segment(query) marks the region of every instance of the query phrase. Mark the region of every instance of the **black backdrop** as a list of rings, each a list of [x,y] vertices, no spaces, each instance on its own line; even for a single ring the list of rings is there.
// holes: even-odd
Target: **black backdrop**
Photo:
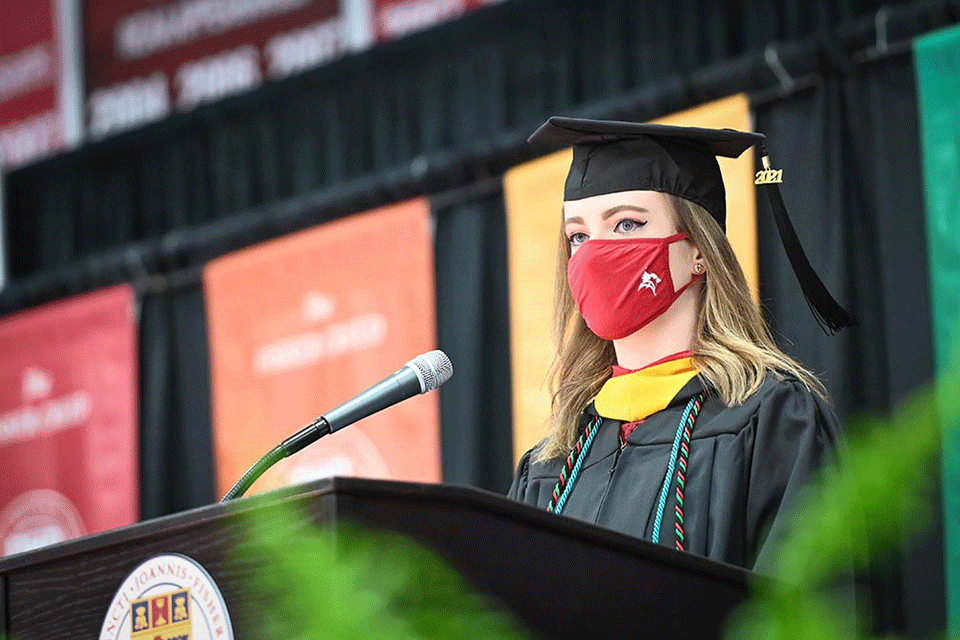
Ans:
[[[716,63],[759,52],[771,41],[814,37],[826,41],[836,37],[841,20],[873,12],[884,5],[919,7],[913,14],[934,15],[933,24],[947,20],[949,2],[883,2],[879,0],[731,0],[721,3],[695,0],[667,3],[657,0],[511,0],[469,15],[459,21],[346,58],[313,71],[136,131],[110,139],[13,174],[8,179],[6,237],[9,241],[9,274],[21,277],[137,240],[155,238],[182,227],[235,217],[255,208],[391,170],[427,175],[462,158],[473,164],[481,157],[512,152],[525,134],[548,114],[595,104]],[[753,82],[768,82],[772,77],[764,65],[754,70]],[[688,93],[677,101],[685,106],[696,96]]]
[[[211,427],[208,360],[196,355],[208,353],[203,294],[199,284],[194,283],[159,292],[142,291],[139,296],[140,360],[140,416],[141,518],[146,519],[214,502],[214,470],[212,464]]]
[[[435,199],[436,225],[435,248],[439,346],[455,363],[456,375],[440,389],[443,474],[444,481],[484,487],[505,493],[512,479],[512,421],[505,213],[499,181],[487,181],[481,189],[456,192]]]
[[[842,418],[866,412],[886,413],[933,373],[915,87],[908,38],[960,19],[958,2],[914,2],[873,14],[877,3],[734,1],[721,13],[703,1],[668,10],[660,2],[558,2],[514,0],[459,21],[231,100],[28,167],[6,177],[8,267],[15,280],[0,295],[0,311],[6,312],[114,282],[132,280],[140,293],[142,516],[150,517],[213,501],[208,377],[206,331],[198,268],[207,260],[228,251],[349,213],[419,194],[430,195],[436,223],[438,343],[456,362],[457,375],[440,391],[445,480],[503,491],[511,474],[509,366],[504,213],[499,177],[505,169],[531,156],[521,140],[548,114],[651,118],[739,91],[750,91],[758,129],[768,134],[772,160],[785,171],[784,196],[809,255],[831,290],[860,318],[860,327],[827,339],[811,320],[761,200],[760,229],[761,294],[768,318],[786,350],[823,375]],[[920,637],[943,626],[942,542],[938,526],[868,578],[878,630]],[[787,76],[766,59],[762,47],[775,38],[794,38],[774,48]]]
[[[824,335],[811,318],[788,260],[778,243],[775,225],[763,199],[758,213],[760,237],[774,240],[760,243],[761,297],[769,320],[785,350],[821,374],[839,413],[853,429],[857,414],[887,414],[911,391],[929,380],[934,370],[917,110],[911,56],[902,53],[850,69],[828,70],[815,86],[785,99],[754,106],[758,129],[766,133],[772,162],[784,170],[783,196],[809,256],[827,285],[847,308],[854,309],[860,325],[831,338]],[[892,557],[864,580],[868,580],[879,629],[906,631],[911,637],[925,637],[942,626],[942,531],[938,523],[925,535],[912,540],[903,556]]]

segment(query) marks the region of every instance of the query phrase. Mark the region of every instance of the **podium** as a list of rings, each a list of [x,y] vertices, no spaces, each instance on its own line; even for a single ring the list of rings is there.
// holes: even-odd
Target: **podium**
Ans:
[[[283,491],[205,507],[60,544],[0,560],[0,631],[18,640],[44,640],[102,638],[101,629],[109,615],[117,618],[117,637],[130,638],[129,624],[150,619],[165,620],[179,603],[177,593],[156,605],[170,608],[151,611],[141,598],[160,592],[159,588],[138,593],[136,583],[146,584],[148,571],[131,576],[149,557],[179,553],[201,566],[220,590],[236,639],[256,638],[255,604],[245,584],[256,569],[256,558],[239,558],[235,550],[245,525],[244,513],[288,503],[308,513],[314,523],[352,523],[406,535],[440,555],[472,588],[490,596],[538,638],[623,638],[656,637],[719,638],[727,615],[748,596],[751,574],[739,568],[711,561],[518,503],[492,493],[455,486],[334,478]],[[203,591],[193,582],[195,602]],[[130,583],[130,594],[122,595],[121,585]],[[163,568],[184,575],[193,569],[177,569]]]

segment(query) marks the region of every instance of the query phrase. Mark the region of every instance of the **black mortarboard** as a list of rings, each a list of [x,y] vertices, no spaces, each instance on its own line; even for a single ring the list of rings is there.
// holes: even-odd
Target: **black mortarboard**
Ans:
[[[763,134],[725,129],[716,129],[557,117],[551,117],[529,138],[529,142],[554,146],[573,146],[573,160],[565,185],[564,200],[574,200],[602,194],[632,190],[654,190],[679,196],[703,206],[725,230],[725,189],[716,156],[736,158],[751,146],[758,145],[764,168],[757,173],[757,182],[767,194],[782,242],[806,298],[817,320],[826,331],[833,332],[855,323],[851,315],[836,303],[809,263],[786,211],[777,184],[780,180],[780,172],[770,169]]]

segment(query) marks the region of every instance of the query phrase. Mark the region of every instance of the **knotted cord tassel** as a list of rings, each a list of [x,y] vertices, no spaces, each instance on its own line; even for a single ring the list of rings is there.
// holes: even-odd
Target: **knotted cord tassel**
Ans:
[[[764,145],[760,145],[763,169],[758,174],[756,183],[762,186],[767,195],[784,249],[797,278],[809,307],[818,323],[827,334],[834,334],[843,328],[857,325],[853,316],[836,302],[814,270],[805,254],[799,239],[790,220],[778,186],[780,174],[771,168],[770,161]]]

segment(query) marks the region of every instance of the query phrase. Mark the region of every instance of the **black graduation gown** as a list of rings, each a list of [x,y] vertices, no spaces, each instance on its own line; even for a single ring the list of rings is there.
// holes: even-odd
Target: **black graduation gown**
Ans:
[[[833,457],[841,432],[833,410],[795,378],[768,373],[761,387],[741,405],[729,407],[708,392],[692,433],[684,497],[684,547],[689,552],[761,572],[770,567],[776,541],[790,524],[789,508],[808,479],[822,463]],[[687,383],[665,409],[649,417],[631,433],[622,449],[619,440],[620,421],[604,418],[562,514],[651,541],[660,493],[680,418],[691,396],[705,389],[699,376]],[[533,449],[522,457],[508,496],[546,509],[564,460],[533,461]],[[674,515],[676,480],[674,471],[661,525],[660,544],[675,546]],[[591,405],[582,416],[583,424],[596,414]]]

